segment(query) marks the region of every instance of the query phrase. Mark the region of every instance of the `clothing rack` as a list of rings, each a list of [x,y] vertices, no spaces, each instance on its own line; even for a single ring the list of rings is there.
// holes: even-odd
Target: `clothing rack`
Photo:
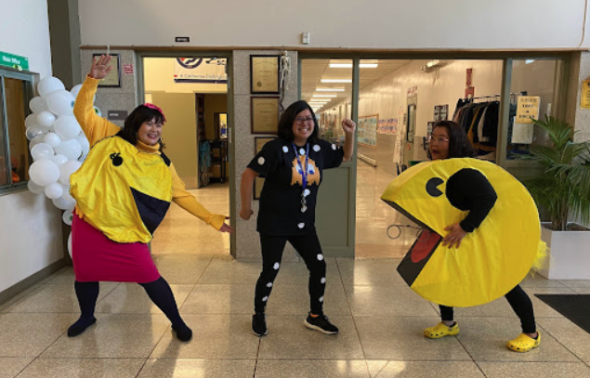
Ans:
[[[498,94],[497,95],[493,95],[474,97],[467,97],[462,100],[470,101],[477,100],[482,100],[496,98],[501,98],[502,95]],[[520,92],[510,93],[511,99],[512,102],[513,97],[518,96],[527,96],[527,91],[524,91]]]

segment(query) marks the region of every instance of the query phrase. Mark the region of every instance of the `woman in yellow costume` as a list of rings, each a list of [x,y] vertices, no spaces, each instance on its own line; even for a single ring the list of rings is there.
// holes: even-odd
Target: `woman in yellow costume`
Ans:
[[[459,210],[468,211],[467,217],[459,223],[450,225],[445,229],[448,233],[442,241],[443,246],[459,247],[463,239],[468,233],[475,232],[496,203],[497,197],[495,190],[483,174],[473,169],[463,169],[460,175],[455,175],[453,185],[455,189],[453,202],[460,205]],[[430,138],[429,155],[433,160],[457,158],[470,158],[474,156],[474,151],[463,129],[456,122],[446,121],[436,123]],[[518,285],[505,295],[510,305],[521,321],[522,333],[515,339],[508,342],[507,347],[518,352],[526,352],[540,345],[541,337],[536,328],[533,307],[530,298],[521,287]],[[433,327],[425,328],[424,333],[425,337],[434,339],[459,334],[459,327],[453,316],[453,308],[440,305],[441,322]]]
[[[72,254],[75,276],[75,289],[81,312],[80,318],[68,330],[68,336],[73,337],[79,335],[96,322],[94,312],[99,290],[99,281],[137,282],[145,289],[149,297],[167,316],[178,339],[182,341],[190,341],[192,332],[182,319],[169,284],[160,275],[151,257],[147,243],[164,216],[172,200],[180,206],[216,229],[223,232],[232,232],[231,228],[224,223],[225,216],[210,213],[188,192],[167,157],[162,153],[161,132],[165,117],[160,108],[150,104],[139,105],[127,118],[123,129],[96,114],[93,107],[93,100],[99,81],[106,77],[112,67],[108,66],[110,59],[109,55],[94,59],[89,73],[76,99],[74,113],[92,148],[81,168],[71,176],[71,193],[77,201],[72,227]]]

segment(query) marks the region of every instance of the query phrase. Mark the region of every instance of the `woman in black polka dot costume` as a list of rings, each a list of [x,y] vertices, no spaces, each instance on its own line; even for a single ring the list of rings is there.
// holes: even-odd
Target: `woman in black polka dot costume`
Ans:
[[[322,181],[323,170],[338,167],[341,163],[349,160],[353,152],[353,139],[356,126],[353,121],[346,119],[341,123],[345,134],[344,148],[340,148],[318,137],[318,126],[314,112],[305,101],[298,101],[289,106],[280,118],[278,129],[279,137],[265,144],[263,148],[249,164],[242,176],[241,187],[242,206],[239,217],[248,221],[252,215],[251,202],[254,181],[257,176],[265,177],[265,181],[260,200],[257,229],[260,235],[263,263],[262,271],[256,285],[255,302],[255,311],[252,322],[253,332],[258,336],[267,335],[267,330],[264,312],[276,277],[278,273],[284,248],[288,240],[301,256],[310,272],[309,286],[310,302],[310,313],[304,323],[307,327],[328,334],[337,334],[338,330],[323,313],[324,294],[326,281],[326,265],[315,227],[315,209],[318,189]]]

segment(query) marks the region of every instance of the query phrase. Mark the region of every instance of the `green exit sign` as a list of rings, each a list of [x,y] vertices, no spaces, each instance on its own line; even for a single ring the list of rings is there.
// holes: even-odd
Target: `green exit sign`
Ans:
[[[11,68],[16,69],[20,71],[29,71],[29,65],[28,58],[8,53],[0,51],[0,66],[10,67]]]

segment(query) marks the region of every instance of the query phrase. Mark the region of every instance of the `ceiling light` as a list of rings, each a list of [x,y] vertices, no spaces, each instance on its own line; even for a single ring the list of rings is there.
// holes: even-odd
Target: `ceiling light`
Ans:
[[[320,98],[334,98],[338,96],[335,94],[315,94],[311,97]]]
[[[330,63],[329,66],[331,68],[351,68],[353,67],[352,63]],[[360,68],[377,68],[379,64],[375,63],[360,63]]]
[[[319,92],[343,92],[346,90],[343,88],[316,88],[316,91]]]
[[[352,79],[322,79],[321,82],[324,83],[352,83]]]

